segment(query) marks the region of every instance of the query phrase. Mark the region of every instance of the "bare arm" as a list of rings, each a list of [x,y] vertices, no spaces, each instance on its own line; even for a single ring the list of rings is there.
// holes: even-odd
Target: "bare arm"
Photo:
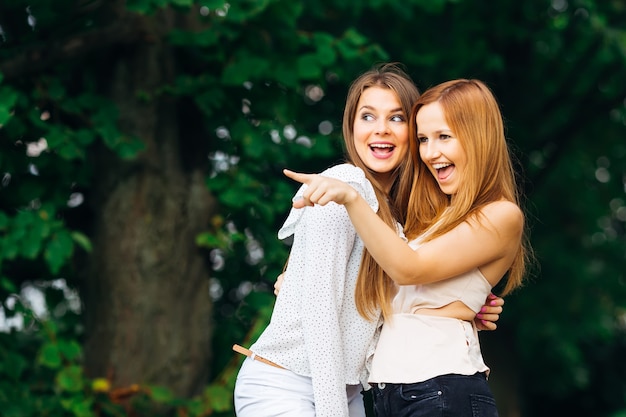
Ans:
[[[520,210],[515,204],[505,201],[494,202],[483,208],[484,221],[464,222],[452,230],[420,246],[418,250],[413,250],[388,226],[377,216],[353,188],[340,181],[316,175],[300,174],[286,170],[285,175],[297,181],[308,184],[303,200],[294,202],[294,208],[315,204],[324,205],[331,201],[345,205],[354,226],[370,253],[396,283],[400,285],[413,285],[434,282],[450,278],[479,267],[492,285],[496,285],[508,268],[520,241],[523,223],[523,218]]]
[[[503,311],[504,299],[495,295],[490,293],[480,311],[473,320],[479,330],[497,330],[497,322],[499,319],[500,315]],[[274,285],[274,293],[277,297],[278,295],[284,279],[284,272],[278,276]]]

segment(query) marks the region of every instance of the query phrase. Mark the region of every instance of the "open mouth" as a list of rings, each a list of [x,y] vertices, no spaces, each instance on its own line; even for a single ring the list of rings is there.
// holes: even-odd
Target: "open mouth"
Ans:
[[[371,144],[369,147],[374,154],[383,155],[387,155],[391,153],[395,148],[395,146],[390,144]]]
[[[437,176],[439,180],[444,180],[449,177],[449,175],[453,172],[454,168],[454,164],[448,163],[439,163],[431,165],[433,166],[433,167],[437,172]]]

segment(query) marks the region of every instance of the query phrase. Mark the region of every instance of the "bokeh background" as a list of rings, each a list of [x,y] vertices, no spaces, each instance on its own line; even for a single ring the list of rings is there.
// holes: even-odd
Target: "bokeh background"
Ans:
[[[266,324],[273,303],[272,286],[286,259],[288,247],[275,237],[297,185],[280,174],[284,167],[315,173],[342,160],[341,115],[349,82],[377,62],[401,62],[421,90],[456,77],[484,79],[499,99],[522,183],[536,261],[524,288],[507,297],[497,331],[481,333],[485,357],[493,372],[490,381],[503,417],[579,416],[626,417],[626,2],[622,0],[304,0],[1,0],[0,9],[0,352],[0,414],[5,417],[55,416],[232,416],[232,388],[241,357],[231,351],[232,343],[249,344]]]

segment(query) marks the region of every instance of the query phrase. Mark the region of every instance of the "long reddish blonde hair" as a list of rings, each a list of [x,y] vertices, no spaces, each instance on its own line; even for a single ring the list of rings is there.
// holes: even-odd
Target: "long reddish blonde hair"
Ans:
[[[411,112],[410,137],[410,151],[413,163],[416,168],[406,218],[405,233],[410,240],[429,230],[425,242],[449,231],[472,216],[477,216],[481,208],[492,202],[505,199],[520,206],[520,197],[510,152],[506,142],[503,121],[498,104],[491,90],[482,81],[470,79],[459,79],[443,83],[426,91],[416,102]],[[416,115],[423,106],[437,101],[442,107],[447,123],[460,142],[467,155],[467,168],[462,179],[462,185],[454,195],[448,196],[442,192],[437,182],[419,156],[419,145],[417,138]],[[505,295],[522,284],[526,263],[531,249],[524,233],[521,244],[507,275],[506,284],[502,294]]]

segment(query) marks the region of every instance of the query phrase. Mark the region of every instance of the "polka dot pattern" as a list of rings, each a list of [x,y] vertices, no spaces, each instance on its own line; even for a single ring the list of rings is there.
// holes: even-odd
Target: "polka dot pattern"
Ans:
[[[293,235],[293,243],[283,283],[275,305],[270,324],[250,349],[258,354],[300,375],[308,376],[312,378],[317,417],[348,415],[345,384],[357,384],[367,379],[366,359],[373,351],[381,320],[368,321],[362,318],[356,310],[354,292],[364,245],[355,230],[344,207],[333,202],[323,206],[308,207],[301,209],[292,209],[278,235],[282,240]],[[365,199],[375,212],[378,208],[378,204],[372,187],[361,169],[348,164],[341,164],[328,169],[320,174],[342,180],[352,185]],[[300,196],[307,185],[303,185],[295,195]]]

